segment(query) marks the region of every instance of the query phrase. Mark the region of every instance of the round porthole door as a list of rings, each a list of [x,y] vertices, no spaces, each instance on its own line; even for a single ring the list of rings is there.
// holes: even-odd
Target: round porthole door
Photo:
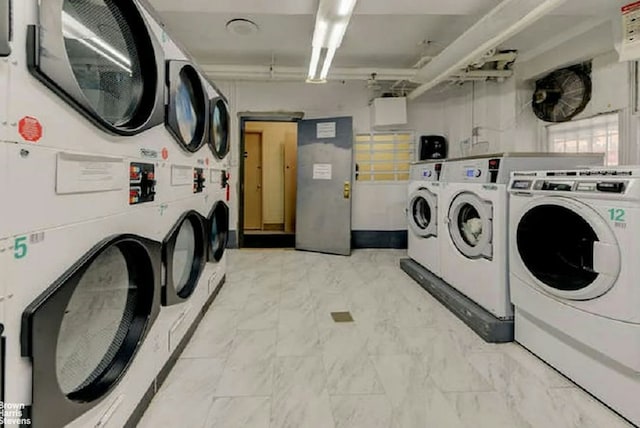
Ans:
[[[164,241],[163,250],[163,260],[166,274],[162,300],[163,305],[171,305],[180,303],[189,298],[194,292],[206,263],[205,246],[205,225],[206,219],[193,210],[183,214]]]
[[[212,151],[218,159],[224,159],[229,151],[229,129],[230,119],[227,104],[223,98],[219,97],[210,101],[210,120],[209,125],[210,129],[209,138],[209,144]]]
[[[473,193],[468,192],[464,192],[457,195],[453,200],[449,209],[449,214],[447,219],[450,236],[454,245],[461,254],[466,257],[472,259],[483,258],[492,259],[493,253],[492,243],[493,233],[493,211],[491,203],[482,199]]]
[[[571,300],[586,300],[596,298],[606,293],[614,284],[619,274],[621,263],[619,246],[612,230],[597,212],[582,203],[566,198],[555,197],[539,200],[529,205],[517,223],[515,237],[519,258],[537,286],[552,295]]]
[[[217,262],[221,260],[227,245],[229,232],[229,208],[224,202],[219,201],[215,203],[209,216],[209,236],[208,261],[213,262]]]
[[[28,54],[29,70],[41,81],[92,122],[108,132],[121,135],[133,135],[162,123],[164,116],[164,58],[160,47],[147,25],[140,10],[134,1],[98,0],[87,1],[71,0],[41,0],[39,8],[39,25],[28,27]]]
[[[411,230],[418,236],[423,237],[437,236],[437,196],[427,189],[421,188],[412,194],[409,199],[408,212],[408,219]]]
[[[198,72],[191,64],[185,61],[168,61],[169,102],[167,110],[166,126],[181,147],[188,152],[197,152],[205,142],[209,120],[208,115],[208,99],[205,94],[205,90]]]
[[[31,304],[24,310],[22,330],[22,355],[31,358],[33,365],[33,394],[32,415],[33,423],[39,426],[64,426],[94,406],[107,395],[124,375],[159,311],[160,265],[161,244],[131,235],[124,235],[106,241],[97,245]]]

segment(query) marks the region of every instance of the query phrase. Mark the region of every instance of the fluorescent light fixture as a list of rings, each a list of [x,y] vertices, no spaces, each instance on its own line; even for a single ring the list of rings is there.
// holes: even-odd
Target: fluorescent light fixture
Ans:
[[[336,47],[330,47],[327,51],[327,53],[325,57],[323,66],[321,71],[320,78],[321,81],[325,81],[328,75],[329,69],[333,60],[336,51]]]
[[[320,58],[321,51],[321,47],[317,46],[319,47],[313,47],[311,59],[309,69],[308,77],[309,79],[313,79],[317,72],[318,67]]]
[[[337,49],[341,46],[342,41],[345,34],[357,0],[320,0],[316,16],[315,26],[312,44],[312,53],[309,68],[308,82],[318,82],[325,81]],[[318,67],[323,51],[326,51],[322,68],[318,77]]]

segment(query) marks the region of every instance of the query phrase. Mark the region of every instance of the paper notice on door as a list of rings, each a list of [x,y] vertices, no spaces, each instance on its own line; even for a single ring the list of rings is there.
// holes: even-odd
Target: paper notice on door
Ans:
[[[56,194],[66,194],[109,191],[124,189],[128,175],[123,158],[94,155],[86,155],[62,152],[57,154],[56,183]]]
[[[332,180],[332,164],[313,164],[313,180]]]
[[[327,122],[323,123],[317,123],[317,138],[319,139],[336,138],[336,122]]]
[[[620,51],[620,61],[627,61],[640,59],[640,0],[627,5],[622,8],[622,26],[623,34],[622,45]]]

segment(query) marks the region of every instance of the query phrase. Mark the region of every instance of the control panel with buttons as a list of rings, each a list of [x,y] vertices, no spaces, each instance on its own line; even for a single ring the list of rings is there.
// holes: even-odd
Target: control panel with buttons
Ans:
[[[155,185],[156,187],[155,168],[154,164],[146,163],[131,163],[129,170],[129,204],[133,205],[150,202],[154,201],[156,192]]]
[[[194,168],[193,177],[193,193],[202,193],[205,187],[206,178],[205,177],[203,168]]]

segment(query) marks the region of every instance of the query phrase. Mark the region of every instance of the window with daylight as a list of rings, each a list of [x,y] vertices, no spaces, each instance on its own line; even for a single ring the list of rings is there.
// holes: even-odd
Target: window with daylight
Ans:
[[[611,113],[593,117],[588,119],[579,120],[547,126],[547,137],[548,151],[553,152],[577,153],[592,152],[601,152],[605,153],[605,164],[609,166],[614,166],[619,164],[619,113]]]
[[[357,134],[355,138],[354,148],[355,174],[356,180],[362,182],[395,181],[407,181],[409,177],[409,167],[414,158],[415,148],[415,135],[410,132],[389,132],[385,133]]]

